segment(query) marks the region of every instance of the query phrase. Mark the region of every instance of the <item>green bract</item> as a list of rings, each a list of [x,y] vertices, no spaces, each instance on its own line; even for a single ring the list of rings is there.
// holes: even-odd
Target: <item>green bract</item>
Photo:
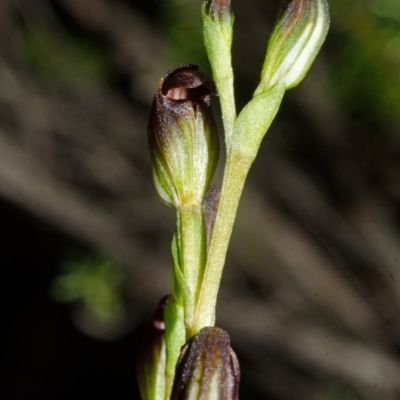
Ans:
[[[154,99],[150,115],[148,131],[150,150],[152,156],[154,181],[160,197],[168,204],[177,208],[181,205],[187,203],[201,203],[215,169],[219,152],[218,137],[216,133],[214,121],[210,109],[210,96],[215,93],[214,84],[194,65],[181,65],[171,70],[160,81]]]

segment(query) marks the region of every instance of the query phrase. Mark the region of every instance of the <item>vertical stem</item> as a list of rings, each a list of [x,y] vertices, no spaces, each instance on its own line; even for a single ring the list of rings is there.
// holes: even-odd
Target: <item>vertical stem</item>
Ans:
[[[233,15],[231,14],[229,4],[225,6],[221,16],[218,12],[214,14],[206,12],[206,3],[204,3],[202,9],[203,34],[204,42],[212,70],[212,75],[216,85],[219,95],[225,133],[225,140],[227,149],[231,148],[231,143],[234,129],[234,125],[236,118],[236,109],[234,91],[234,78],[231,58],[231,53],[233,30]]]
[[[178,209],[176,235],[174,239],[173,248],[175,268],[179,268],[179,277],[177,276],[178,270],[174,274],[174,296],[169,300],[164,313],[164,317],[166,328],[167,357],[166,362],[166,395],[165,400],[169,399],[174,379],[176,364],[182,347],[197,331],[193,331],[193,323],[195,315],[195,308],[198,295],[199,281],[203,275],[206,259],[206,233],[201,205],[190,203],[183,203]],[[179,301],[183,301],[183,306],[177,303],[177,297],[179,297]]]
[[[187,292],[183,300],[184,301],[186,334],[188,340],[194,333],[192,327],[195,316],[195,309],[197,301],[199,287],[200,287],[199,281],[202,277],[206,261],[206,233],[201,205],[185,204],[180,207],[178,216],[179,244],[182,264],[181,266],[183,275],[189,290],[182,292]]]
[[[234,130],[234,125],[236,118],[236,110],[234,93],[233,86],[233,76],[232,67],[226,72],[225,76],[221,76],[219,80],[216,82],[219,90],[220,101],[223,123],[225,135],[225,141],[227,150],[229,150],[231,146],[232,141],[232,137]],[[218,71],[213,70],[213,76],[218,76]]]
[[[164,311],[165,330],[166,350],[165,381],[165,400],[169,400],[172,389],[175,373],[176,365],[181,351],[181,347],[185,344],[184,310],[182,306],[178,305],[174,297],[171,295]]]
[[[214,326],[216,301],[223,268],[225,262],[229,241],[232,231],[234,222],[241,195],[248,172],[255,157],[236,152],[229,155],[225,170],[224,178],[219,205],[207,261],[196,311],[196,317],[194,325],[194,329],[198,331],[204,326]]]

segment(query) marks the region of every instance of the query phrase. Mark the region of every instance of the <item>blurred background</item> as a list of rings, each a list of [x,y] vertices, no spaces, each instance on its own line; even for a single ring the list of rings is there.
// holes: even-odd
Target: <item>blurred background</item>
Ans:
[[[148,110],[159,78],[174,65],[190,62],[210,71],[201,38],[200,0],[1,0],[0,9],[0,261],[2,269],[2,325],[7,335],[1,354],[3,369],[0,397],[4,399],[66,399],[80,395],[88,399],[139,399],[135,375],[135,360],[143,325],[160,298],[170,291],[171,245],[175,214],[158,199],[152,182],[146,132]],[[303,83],[288,93],[252,168],[239,211],[220,292],[217,319],[219,326],[228,330],[242,366],[241,398],[279,400],[400,400],[400,2],[396,0],[330,0],[332,24],[324,47]],[[233,54],[238,108],[246,103],[257,85],[268,38],[277,12],[278,0],[233,0],[236,18]],[[221,171],[217,173],[214,184],[220,185]]]

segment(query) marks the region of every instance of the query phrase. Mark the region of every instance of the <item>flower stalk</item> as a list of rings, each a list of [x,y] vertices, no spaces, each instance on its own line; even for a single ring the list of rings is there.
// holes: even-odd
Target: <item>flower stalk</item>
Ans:
[[[303,78],[310,67],[326,36],[329,23],[328,5],[326,0],[293,0],[281,2],[280,13],[269,43],[260,82],[252,98],[234,121],[233,134],[226,140],[227,148],[227,157],[219,205],[207,260],[202,287],[196,312],[196,329],[214,323],[217,296],[229,242],[235,219],[238,206],[248,172],[257,154],[263,138],[277,113],[286,90],[298,84]],[[222,87],[219,75],[213,75],[217,88]],[[213,66],[213,60],[211,56],[209,61]]]
[[[173,265],[172,294],[163,304],[163,319],[165,326],[154,352],[147,352],[140,363],[146,367],[139,375],[143,400],[236,400],[238,396],[239,369],[226,332],[214,327],[217,296],[233,226],[241,196],[249,170],[256,157],[262,141],[278,111],[286,90],[299,84],[311,66],[326,36],[329,24],[328,4],[326,0],[282,0],[278,18],[270,38],[260,80],[252,98],[237,117],[234,94],[234,80],[231,57],[234,18],[229,0],[207,0],[202,7],[202,17],[204,40],[215,84],[196,65],[187,64],[171,69],[160,81],[155,94],[150,116],[148,134],[155,186],[162,200],[177,211],[177,223],[172,245]],[[226,160],[221,191],[210,185],[218,161],[219,141],[210,107],[212,97],[218,90],[225,134]]]
[[[229,150],[236,117],[236,109],[234,93],[234,78],[231,57],[234,18],[230,4],[230,0],[209,0],[204,3],[202,10],[202,17],[204,42],[210,63],[214,80],[216,84],[219,96],[223,120],[226,146]]]

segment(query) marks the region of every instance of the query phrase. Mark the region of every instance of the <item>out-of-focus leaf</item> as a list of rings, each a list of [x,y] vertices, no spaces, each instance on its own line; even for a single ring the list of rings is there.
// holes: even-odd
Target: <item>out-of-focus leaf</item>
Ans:
[[[122,295],[121,291],[123,279],[123,275],[120,269],[111,260],[97,256],[89,256],[68,260],[62,267],[62,272],[55,280],[51,288],[51,295],[56,301],[68,303],[73,302],[82,302],[85,308],[97,318],[101,321],[105,322],[121,315],[123,311]]]

